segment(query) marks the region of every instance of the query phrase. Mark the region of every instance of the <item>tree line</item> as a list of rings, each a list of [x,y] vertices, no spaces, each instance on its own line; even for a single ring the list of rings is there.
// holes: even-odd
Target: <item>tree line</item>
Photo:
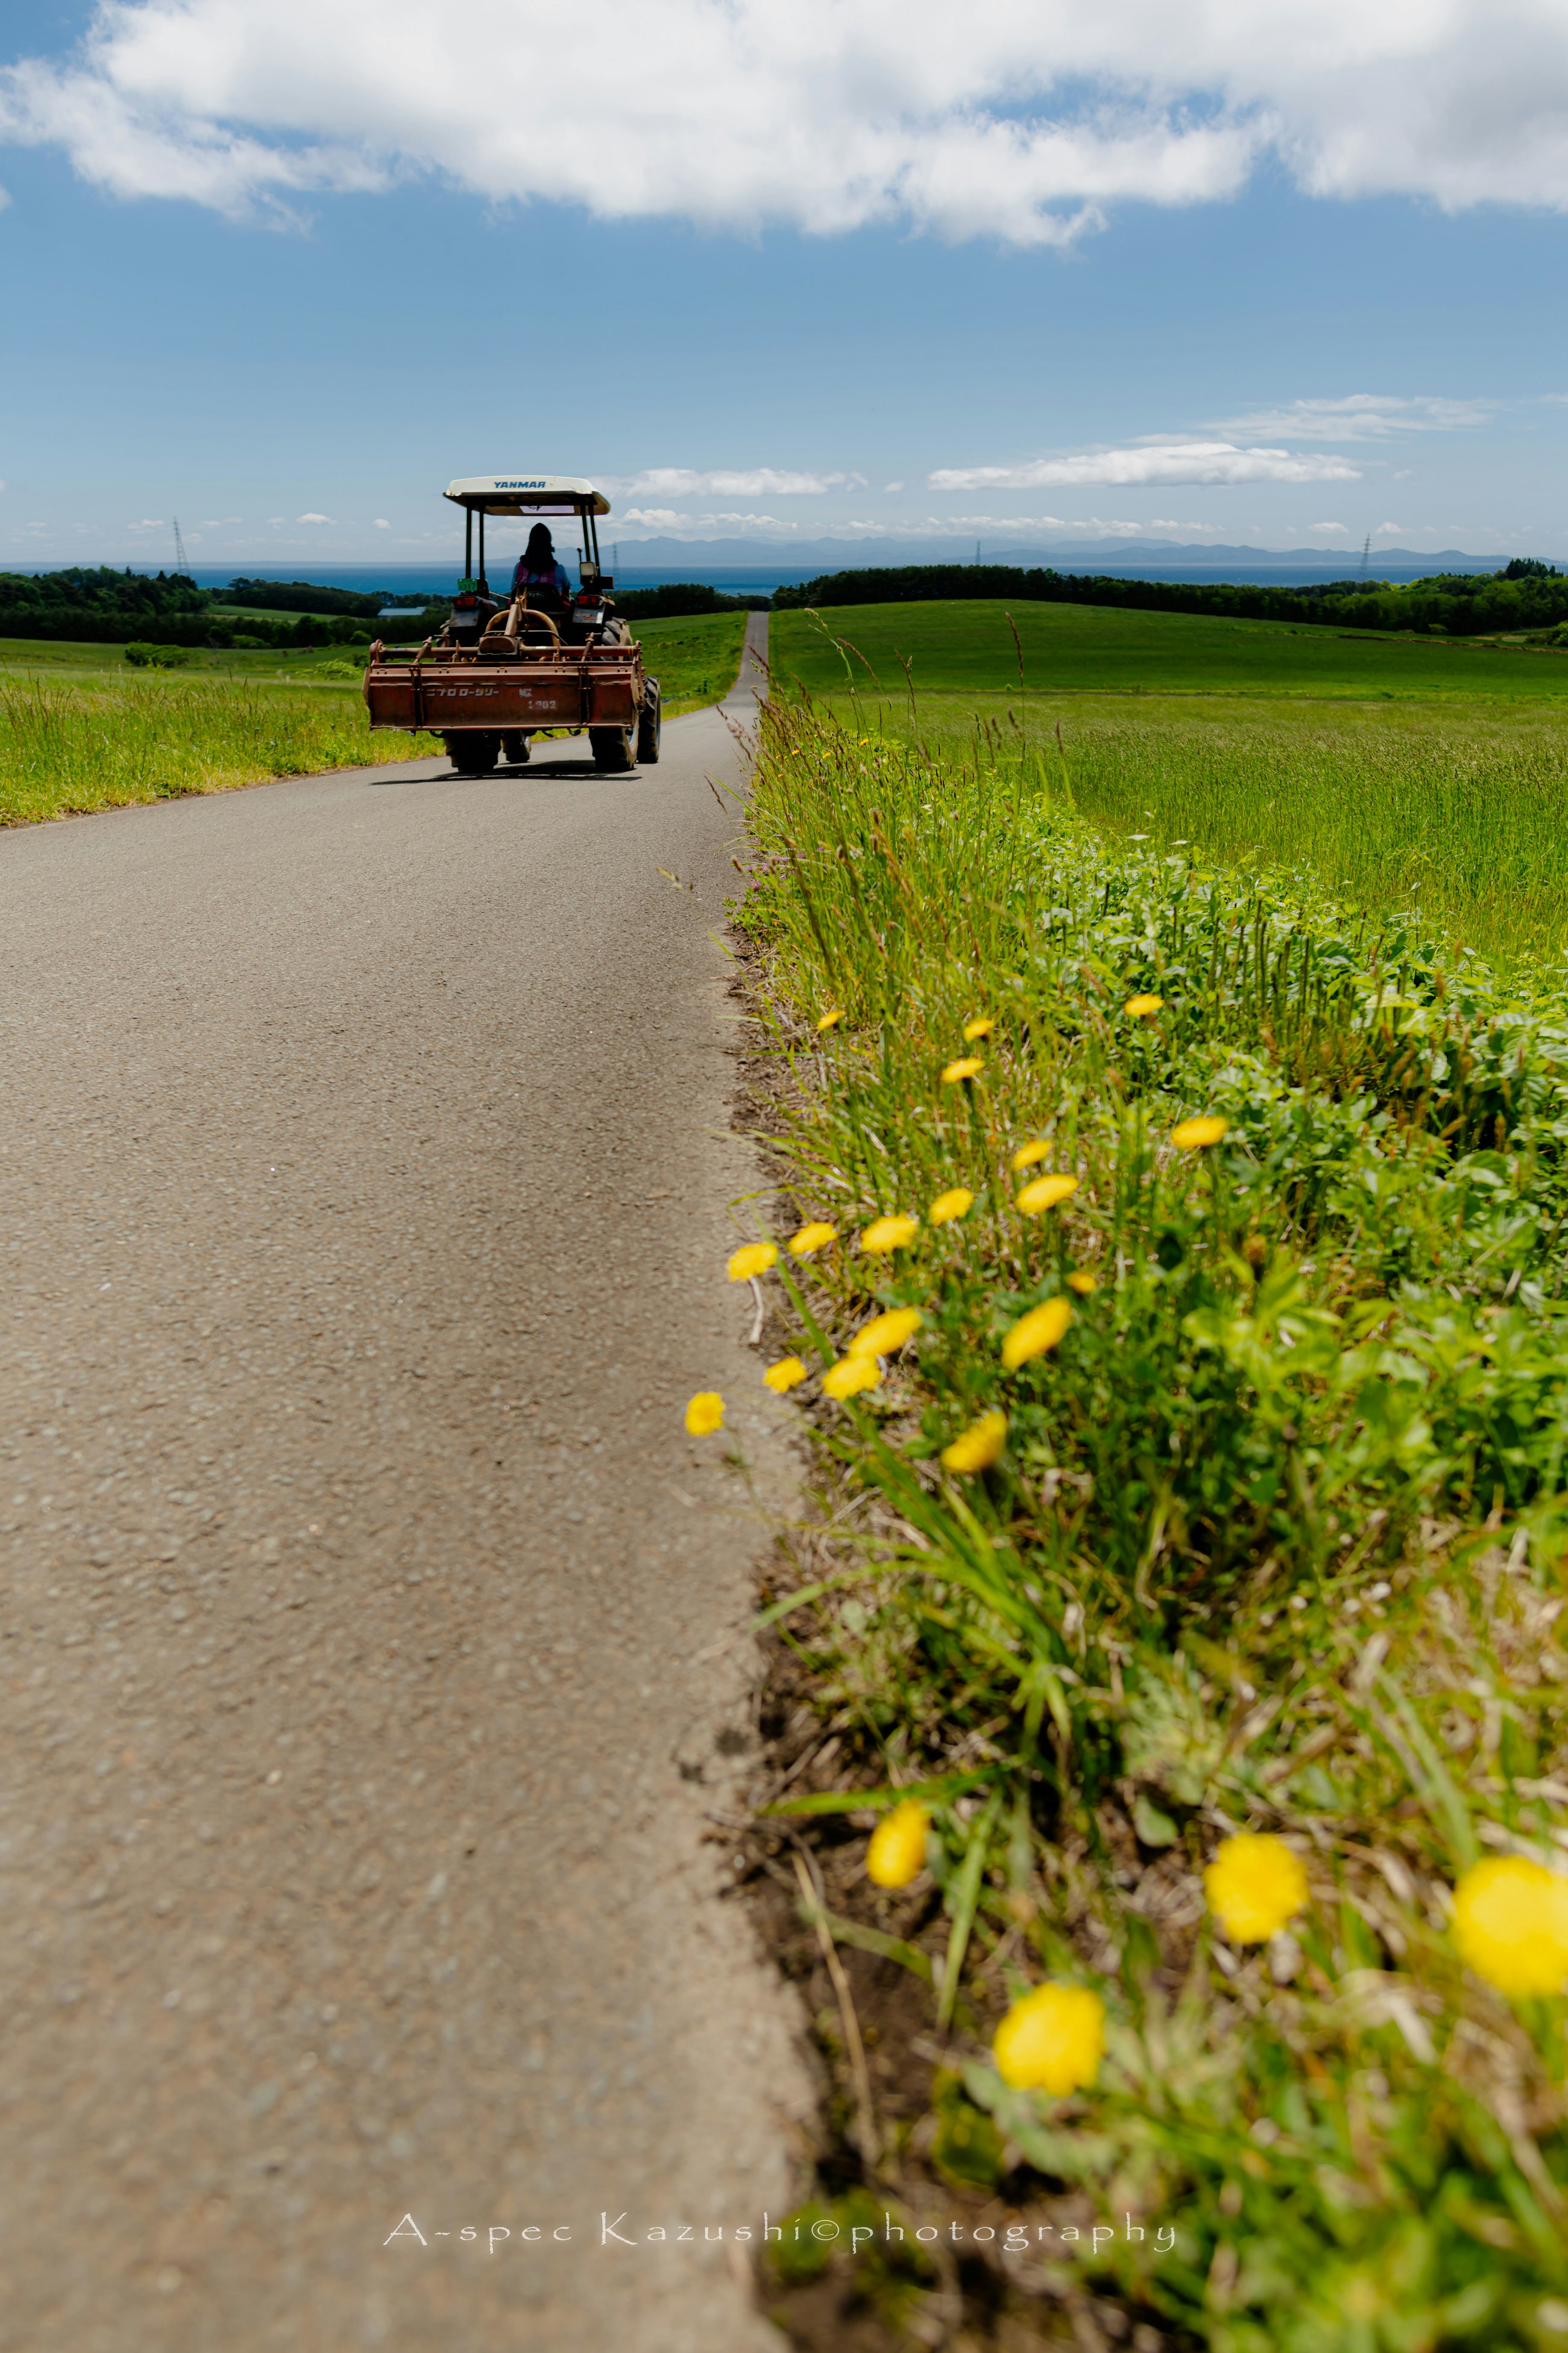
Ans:
[[[848,569],[774,591],[774,609],[953,599],[1008,599],[1104,606],[1218,617],[1454,635],[1553,628],[1568,621],[1568,575],[1536,558],[1515,558],[1495,574],[1436,575],[1405,586],[1353,579],[1278,586],[1260,584],[1164,582],[992,565],[932,565]]]
[[[0,637],[110,644],[133,642],[177,647],[294,649],[328,644],[370,644],[376,636],[426,635],[448,617],[450,603],[434,599],[402,620],[378,620],[389,595],[237,577],[225,588],[205,589],[182,574],[151,575],[107,567],[76,567],[44,575],[0,574]],[[236,613],[233,605],[268,608]]]

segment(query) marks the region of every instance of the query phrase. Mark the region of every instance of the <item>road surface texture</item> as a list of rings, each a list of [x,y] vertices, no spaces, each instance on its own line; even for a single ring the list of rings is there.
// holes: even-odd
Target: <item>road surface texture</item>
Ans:
[[[753,2307],[735,2231],[787,2204],[809,2089],[789,2007],[701,1835],[751,1738],[745,1626],[758,1534],[722,1454],[731,1434],[774,1480],[788,1471],[781,1419],[746,1346],[751,1295],[722,1273],[756,1167],[728,1130],[731,1022],[721,931],[737,823],[705,779],[744,772],[732,733],[713,711],[669,725],[660,766],[601,776],[580,741],[542,747],[532,768],[466,781],[437,762],[286,782],[0,835],[0,1564],[5,1757],[0,1799],[0,2345],[6,2353],[747,2353],[780,2342]],[[681,1409],[700,1387],[731,1400],[725,1439],[688,1440]]]

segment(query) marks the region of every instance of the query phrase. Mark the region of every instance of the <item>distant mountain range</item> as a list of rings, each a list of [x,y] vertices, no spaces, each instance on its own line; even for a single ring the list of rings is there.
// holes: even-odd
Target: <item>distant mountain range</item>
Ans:
[[[922,563],[972,564],[974,542],[950,539],[837,538],[795,543],[738,539],[699,541],[663,537],[621,541],[621,569],[702,577],[714,571],[792,570],[805,576],[850,568]],[[1361,549],[1305,547],[1279,550],[1252,545],[1105,537],[1091,541],[1015,543],[1003,540],[981,542],[981,561],[1018,565],[1141,572],[1179,567],[1182,574],[1310,574],[1330,577],[1352,577],[1361,570]],[[1370,577],[1442,571],[1490,571],[1507,564],[1506,554],[1477,555],[1453,548],[1426,552],[1400,547],[1374,549],[1369,560]],[[602,533],[602,544],[614,540],[613,518]]]

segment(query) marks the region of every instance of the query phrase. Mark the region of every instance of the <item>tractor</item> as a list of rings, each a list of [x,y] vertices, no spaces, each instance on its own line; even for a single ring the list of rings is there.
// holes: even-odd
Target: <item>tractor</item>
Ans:
[[[550,476],[454,480],[443,495],[465,512],[464,573],[447,625],[416,649],[374,644],[363,682],[372,728],[437,733],[456,770],[469,777],[491,775],[502,756],[513,766],[528,762],[531,736],[541,732],[586,733],[598,767],[621,772],[658,761],[661,721],[658,681],[644,672],[641,649],[613,607],[613,577],[602,569],[595,522],[610,511],[608,500],[587,480]],[[531,523],[572,517],[579,541],[577,591],[532,585],[498,597],[486,577],[486,521],[500,517]]]

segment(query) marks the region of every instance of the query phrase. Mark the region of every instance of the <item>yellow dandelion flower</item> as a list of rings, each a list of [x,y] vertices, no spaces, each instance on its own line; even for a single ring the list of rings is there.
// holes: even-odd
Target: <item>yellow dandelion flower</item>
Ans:
[[[995,1026],[994,1017],[983,1016],[972,1019],[963,1025],[963,1035],[966,1043],[973,1043],[991,1034]]]
[[[765,1370],[763,1377],[764,1384],[776,1393],[784,1394],[808,1378],[807,1367],[798,1356],[789,1356],[775,1362]]]
[[[822,1220],[805,1223],[792,1237],[788,1246],[792,1254],[799,1258],[809,1257],[837,1237],[837,1228]]]
[[[1081,1270],[1073,1271],[1067,1278],[1069,1288],[1082,1297],[1091,1296],[1100,1288],[1099,1280],[1092,1272]]]
[[[718,1431],[723,1425],[724,1406],[721,1395],[716,1392],[699,1392],[691,1398],[686,1409],[685,1424],[688,1432],[694,1436],[706,1436]]]
[[[823,1034],[831,1029],[844,1018],[843,1009],[833,1009],[825,1014],[816,1024],[816,1034]]]
[[[1208,1903],[1226,1935],[1236,1943],[1263,1943],[1281,1929],[1307,1904],[1309,1889],[1305,1868],[1297,1854],[1277,1835],[1242,1833],[1225,1840],[1203,1874]]]
[[[851,1353],[837,1361],[823,1375],[822,1387],[824,1393],[838,1401],[843,1401],[853,1395],[879,1385],[882,1377],[880,1366],[875,1355]]]
[[[931,1204],[927,1213],[928,1222],[934,1227],[963,1219],[973,1206],[974,1196],[968,1188],[959,1187],[942,1192]]]
[[[1071,1323],[1073,1312],[1070,1302],[1059,1293],[1025,1314],[1006,1332],[1002,1349],[1003,1361],[1008,1370],[1016,1370],[1032,1358],[1057,1346]]]
[[[1003,1451],[1008,1425],[1006,1414],[994,1409],[982,1417],[942,1451],[941,1461],[951,1472],[966,1475],[975,1474],[994,1465]]]
[[[1559,1993],[1568,1974],[1568,1882],[1537,1862],[1520,1856],[1487,1858],[1465,1873],[1455,1888],[1453,1934],[1464,1963],[1501,1991],[1514,1999]]]
[[[984,1069],[984,1059],[979,1056],[970,1056],[954,1060],[944,1066],[941,1075],[943,1083],[951,1083],[972,1079]]]
[[[1016,1173],[1034,1166],[1048,1155],[1052,1147],[1048,1139],[1039,1138],[1026,1143],[1016,1148],[1012,1156],[1011,1166]]]
[[[850,1355],[888,1356],[901,1348],[922,1324],[925,1318],[918,1308],[907,1307],[884,1312],[869,1320],[851,1339],[847,1353]]]
[[[1152,1015],[1163,1008],[1163,1000],[1161,996],[1152,993],[1141,993],[1131,997],[1124,1006],[1124,1014],[1136,1018]]]
[[[920,1219],[901,1212],[875,1219],[862,1233],[860,1239],[862,1251],[871,1255],[885,1255],[910,1243],[920,1230]]]
[[[727,1271],[729,1279],[733,1282],[744,1281],[765,1271],[776,1262],[778,1256],[777,1247],[770,1241],[742,1246],[729,1258]]]
[[[1021,1190],[1016,1198],[1016,1208],[1026,1215],[1037,1215],[1065,1200],[1079,1189],[1079,1178],[1060,1174],[1051,1174],[1034,1180]]]
[[[875,1827],[867,1852],[867,1874],[874,1884],[891,1890],[908,1885],[925,1866],[929,1812],[917,1799],[903,1799]]]
[[[1104,2052],[1105,2008],[1099,1996],[1087,1989],[1046,1982],[1014,2002],[999,2025],[993,2041],[993,2053],[999,2074],[1011,2088],[1041,2090],[1057,2098],[1094,2084]]]
[[[1182,1150],[1194,1150],[1205,1148],[1218,1143],[1228,1131],[1229,1122],[1222,1116],[1210,1114],[1195,1117],[1180,1124],[1171,1131],[1171,1141]]]

